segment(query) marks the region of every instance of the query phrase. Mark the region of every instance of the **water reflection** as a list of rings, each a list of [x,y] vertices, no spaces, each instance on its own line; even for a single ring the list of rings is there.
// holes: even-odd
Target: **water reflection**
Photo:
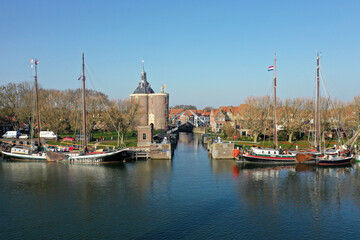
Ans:
[[[248,204],[272,205],[272,204],[284,201],[298,206],[311,204],[311,208],[319,209],[321,203],[322,208],[326,206],[339,205],[352,201],[359,202],[359,190],[354,188],[353,182],[359,182],[359,175],[357,174],[359,170],[359,165],[354,168],[350,167],[336,168],[319,168],[310,165],[284,166],[258,166],[243,164],[239,166],[239,185],[238,190],[242,197],[244,197]],[[356,192],[356,198],[353,197]]]
[[[82,164],[31,162],[20,162],[4,161],[0,166],[0,183],[3,192],[9,192],[16,191],[40,193],[52,191],[53,192],[69,191],[77,195],[76,197],[84,203],[88,201],[96,201],[101,195],[112,193],[120,195],[124,194],[129,195],[143,196],[150,192],[154,189],[165,188],[171,176],[171,161],[165,160],[154,160],[152,161],[144,161],[125,164],[118,163],[116,164]],[[123,185],[128,186],[127,188],[119,187]]]
[[[319,168],[307,165],[287,166],[237,164],[232,160],[211,160],[201,142],[201,135],[185,134],[179,135],[179,142],[173,160],[152,160],[112,164],[85,165],[81,164],[30,162],[0,162],[0,223],[2,227],[0,238],[21,239],[53,238],[55,235],[59,238],[138,239],[173,239],[177,238],[194,239],[229,239],[244,238],[261,239],[267,236],[274,238],[334,238],[334,236],[349,239],[360,233],[355,226],[360,223],[359,213],[360,205],[360,165],[356,164],[351,168]]]

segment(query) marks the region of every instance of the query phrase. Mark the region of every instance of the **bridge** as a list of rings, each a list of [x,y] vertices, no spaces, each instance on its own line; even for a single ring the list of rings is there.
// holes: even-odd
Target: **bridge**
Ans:
[[[187,124],[189,124],[193,126],[194,127],[205,126],[207,125],[205,121],[195,113],[191,110],[186,110],[176,115],[167,121],[170,123],[175,119],[176,119],[187,112],[185,111],[189,111],[193,116],[193,118],[188,118],[190,119],[183,123],[179,123],[178,121],[175,122],[176,126],[176,127],[167,131],[167,135],[168,134],[178,131],[179,129]]]

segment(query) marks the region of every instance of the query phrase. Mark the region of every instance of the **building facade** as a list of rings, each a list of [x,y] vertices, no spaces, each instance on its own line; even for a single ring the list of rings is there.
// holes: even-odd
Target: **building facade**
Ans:
[[[138,126],[143,126],[152,125],[154,129],[158,130],[161,129],[168,129],[169,105],[169,94],[164,92],[164,87],[162,87],[161,93],[155,93],[148,82],[146,74],[143,67],[143,71],[141,73],[141,80],[138,85],[134,92],[130,96],[130,100],[139,103],[139,117]]]

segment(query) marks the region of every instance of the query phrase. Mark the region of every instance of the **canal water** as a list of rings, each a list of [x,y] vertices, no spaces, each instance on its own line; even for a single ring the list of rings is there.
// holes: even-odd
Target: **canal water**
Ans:
[[[153,160],[111,164],[88,165],[84,164],[0,161],[0,239],[287,239],[319,239],[334,238],[349,239],[360,238],[360,166],[356,165],[346,168],[317,168],[309,166],[272,166],[238,165],[232,160],[211,160],[201,142],[201,136],[181,132],[173,160]]]

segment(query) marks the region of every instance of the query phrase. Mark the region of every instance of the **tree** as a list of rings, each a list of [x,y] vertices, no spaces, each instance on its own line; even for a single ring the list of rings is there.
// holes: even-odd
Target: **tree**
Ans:
[[[136,124],[137,119],[139,110],[139,105],[137,102],[126,99],[122,100],[114,100],[110,101],[108,112],[106,119],[107,124],[110,129],[115,129],[118,133],[118,145],[124,145],[124,138],[128,130],[133,128]]]
[[[169,107],[172,109],[177,109],[192,110],[197,110],[197,107],[193,105],[177,105],[173,107]]]
[[[0,87],[0,117],[3,121],[12,122],[16,121],[16,110],[18,106],[18,102],[19,98],[17,91],[17,85],[13,83],[8,84]]]
[[[216,109],[210,106],[208,106],[203,109],[203,110],[210,111]]]
[[[288,136],[288,142],[291,143],[292,141],[293,136],[295,132],[299,132],[304,129],[304,123],[309,117],[309,112],[307,111],[308,105],[311,103],[303,98],[288,99],[290,98],[284,100],[283,106],[279,108],[279,122]]]
[[[230,122],[226,122],[226,124],[225,122],[222,128],[225,139],[227,137],[229,138],[235,135],[236,135],[236,128],[235,124],[234,124]]]
[[[86,99],[87,121],[87,129],[91,136],[94,130],[101,130],[101,131],[105,130],[104,119],[104,113],[109,106],[109,101],[108,96],[98,91],[91,90],[87,90],[86,93]]]
[[[19,100],[18,100],[16,105],[15,114],[19,123],[26,123],[30,125],[31,125],[34,120],[35,112],[35,94],[33,84],[29,82],[24,82],[17,85],[17,93]]]
[[[254,137],[254,142],[256,142],[260,134],[269,134],[271,127],[272,118],[271,112],[272,114],[271,100],[270,96],[257,97],[251,96],[245,100],[245,105],[243,116],[240,120],[242,123],[241,125],[250,130]]]
[[[43,104],[39,104],[40,108],[41,130],[49,130],[53,131],[57,134],[70,128],[69,116],[70,114],[69,108],[68,101],[66,97],[66,93],[67,92],[53,89],[46,90],[41,88],[39,101]]]
[[[104,119],[104,113],[109,106],[109,101],[108,96],[98,91],[92,90],[87,89],[85,93],[86,95],[86,117],[87,121],[86,125],[87,131],[91,136],[94,130],[105,130]],[[83,108],[82,89],[77,89],[73,90],[69,89],[64,92],[64,97],[66,105],[65,107],[68,111],[67,117],[69,124],[67,129],[77,132],[82,132],[80,131],[83,127]]]
[[[331,110],[331,101],[330,97],[324,98],[325,97],[321,98],[320,99],[320,124],[321,140],[324,144],[325,142],[325,133],[330,131],[335,128],[337,128],[337,124],[338,122],[335,118],[335,116],[333,112]],[[337,116],[339,115],[337,114],[336,114]]]
[[[355,120],[357,125],[359,126],[360,124],[360,95],[356,95],[358,96],[355,96],[352,102],[351,101],[351,105],[353,106],[354,115],[355,113],[354,120]]]

